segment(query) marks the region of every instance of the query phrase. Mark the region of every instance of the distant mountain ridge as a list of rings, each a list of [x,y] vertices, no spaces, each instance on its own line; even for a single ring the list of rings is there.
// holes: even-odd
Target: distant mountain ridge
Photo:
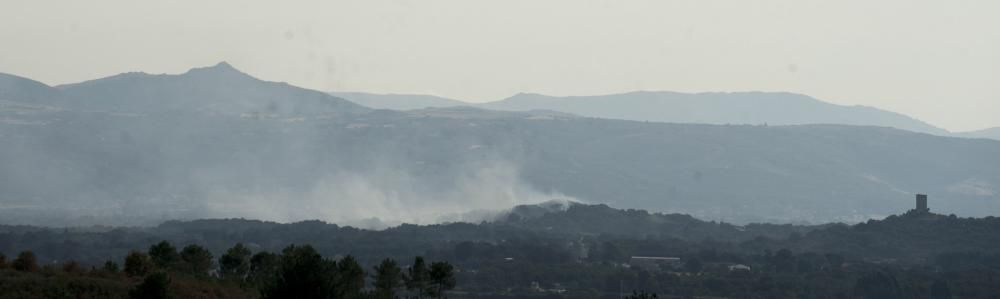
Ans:
[[[546,109],[571,113],[583,116],[631,120],[680,123],[796,125],[805,124],[837,124],[892,127],[911,131],[945,135],[947,131],[901,114],[864,106],[844,106],[827,103],[808,96],[790,93],[756,92],[709,93],[687,93],[639,91],[630,93],[596,96],[555,97],[536,94],[519,94],[500,101],[482,104],[485,108],[504,110]]]
[[[155,75],[138,72],[127,73],[79,83],[56,86],[67,100],[62,104],[70,108],[132,113],[155,113],[167,111],[182,111],[234,115],[249,113],[280,116],[331,114],[362,112],[369,109],[349,101],[319,92],[282,83],[263,81],[250,76],[234,68],[224,61],[213,66],[192,69],[182,74],[174,75]]]
[[[956,135],[964,137],[975,138],[984,138],[991,139],[1000,140],[1000,127],[996,127],[992,128],[984,129],[980,130],[958,133]]]
[[[436,97],[434,101],[426,101],[424,96],[410,96],[402,95],[388,96],[359,93],[333,93],[371,107],[401,110],[420,108],[415,106],[442,107],[460,105],[472,105],[489,109],[513,111],[548,110],[563,112],[588,117],[676,123],[797,125],[802,124],[837,124],[892,127],[911,131],[941,135],[949,135],[948,131],[901,114],[865,106],[845,106],[828,103],[801,94],[774,92],[689,93],[661,91],[638,91],[626,93],[605,95],[557,97],[530,93],[523,93],[498,101],[479,104],[472,104]]]

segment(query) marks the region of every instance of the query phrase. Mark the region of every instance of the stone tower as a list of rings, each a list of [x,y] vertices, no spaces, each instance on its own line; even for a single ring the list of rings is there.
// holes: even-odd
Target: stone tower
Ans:
[[[920,212],[929,212],[929,208],[927,206],[927,195],[925,194],[916,194],[916,206],[915,211]]]

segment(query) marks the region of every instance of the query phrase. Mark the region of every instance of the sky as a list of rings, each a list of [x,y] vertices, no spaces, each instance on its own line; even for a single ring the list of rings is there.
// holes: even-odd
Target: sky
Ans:
[[[502,0],[402,0],[312,1],[96,0],[92,1],[0,0],[0,72],[28,77],[52,85],[77,82],[132,71],[176,73],[225,61],[256,77],[320,90],[431,94],[472,102],[495,101],[523,91],[561,96],[607,94],[641,90],[663,90],[687,92],[730,91],[783,91],[807,94],[836,104],[872,106],[903,113],[955,132],[1000,126],[1000,1],[933,1],[909,0],[851,1],[720,1],[708,0],[674,1]]]

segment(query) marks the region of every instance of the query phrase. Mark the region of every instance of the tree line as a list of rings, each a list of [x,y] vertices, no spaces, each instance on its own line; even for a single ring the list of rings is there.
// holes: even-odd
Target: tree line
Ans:
[[[166,298],[179,297],[174,290],[174,280],[207,282],[218,285],[239,287],[247,297],[274,298],[342,298],[349,299],[446,298],[448,291],[456,287],[455,267],[446,261],[429,262],[417,255],[410,265],[403,266],[393,259],[387,258],[367,272],[354,257],[349,255],[337,259],[324,257],[309,245],[289,245],[279,253],[263,251],[254,253],[242,243],[237,243],[216,259],[209,250],[195,244],[187,245],[179,250],[167,240],[149,246],[147,251],[132,250],[124,258],[122,267],[115,261],[106,261],[103,265],[86,270],[76,261],[68,261],[57,267],[50,265],[40,266],[37,258],[32,251],[22,251],[10,262],[0,253],[0,271],[12,271],[26,274],[57,272],[68,275],[116,278],[137,282],[127,291],[127,298]],[[96,293],[115,297],[112,291]],[[80,298],[70,290],[64,293]]]

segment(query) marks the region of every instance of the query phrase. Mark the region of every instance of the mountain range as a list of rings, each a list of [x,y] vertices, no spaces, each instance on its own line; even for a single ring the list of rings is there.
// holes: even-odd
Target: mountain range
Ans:
[[[663,91],[637,91],[628,93],[588,96],[574,96],[560,97],[529,93],[522,93],[497,101],[475,104],[430,95],[375,94],[355,92],[346,93],[336,92],[331,94],[353,101],[365,106],[381,109],[406,110],[435,107],[472,106],[486,109],[512,111],[550,110],[588,117],[642,121],[677,123],[776,125],[834,124],[889,127],[944,136],[1000,139],[1000,132],[997,128],[978,131],[953,133],[914,118],[894,112],[866,106],[848,106],[829,103],[801,94],[778,92],[724,92],[686,93]]]
[[[368,108],[333,95],[275,82],[261,81],[222,63],[174,75],[131,73],[74,84],[52,87],[29,79],[8,75],[0,76],[0,179],[0,218],[6,223],[53,225],[104,224],[150,224],[169,219],[240,217],[279,221],[317,219],[338,222],[374,219],[426,224],[471,210],[492,210],[562,198],[575,201],[664,212],[688,213],[700,218],[736,222],[792,222],[861,221],[910,209],[913,193],[929,193],[934,211],[972,216],[1000,214],[1000,141],[944,137],[884,127],[825,124],[784,125],[692,124],[593,118],[562,111],[499,111],[475,107],[430,108],[402,111]]]

